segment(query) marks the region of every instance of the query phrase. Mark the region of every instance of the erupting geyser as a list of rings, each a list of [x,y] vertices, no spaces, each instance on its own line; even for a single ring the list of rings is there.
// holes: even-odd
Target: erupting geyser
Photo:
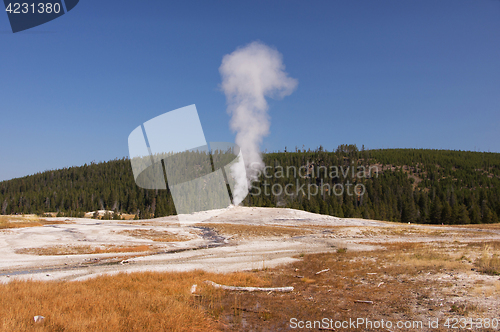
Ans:
[[[234,205],[238,205],[247,194],[252,181],[257,180],[258,171],[265,167],[260,154],[260,145],[264,137],[268,135],[270,124],[266,97],[281,98],[291,94],[298,85],[298,81],[287,74],[282,60],[282,56],[277,50],[259,42],[253,42],[243,47],[237,49],[233,52],[224,56],[219,70],[222,77],[222,89],[225,94],[228,106],[227,110],[231,117],[230,125],[232,130],[236,132],[235,142],[240,146],[244,160],[246,172],[239,172],[237,167],[231,170],[236,182],[233,194]]]

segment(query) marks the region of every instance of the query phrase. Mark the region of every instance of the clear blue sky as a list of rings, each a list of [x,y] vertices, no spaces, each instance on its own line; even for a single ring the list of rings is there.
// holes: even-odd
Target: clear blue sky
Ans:
[[[270,102],[271,133],[265,140],[261,150],[279,150],[305,147],[313,149],[322,144],[329,151],[344,143],[372,148],[421,148],[474,150],[500,152],[500,0],[471,1],[221,1],[122,1],[82,0],[71,12],[51,22],[23,32],[12,34],[6,13],[0,13],[0,124],[0,181],[43,171],[128,156],[127,140],[129,133],[140,124],[167,111],[196,103],[207,141],[234,141],[234,135],[229,128],[225,98],[219,87],[220,77],[218,70],[223,56],[256,39],[275,47],[282,53],[289,75],[299,80],[298,90],[283,100]]]

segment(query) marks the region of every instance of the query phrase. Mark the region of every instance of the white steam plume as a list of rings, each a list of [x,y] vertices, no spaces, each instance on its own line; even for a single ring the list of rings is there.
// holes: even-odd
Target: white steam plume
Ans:
[[[219,70],[222,77],[222,89],[226,96],[228,106],[227,110],[231,117],[230,125],[232,130],[236,132],[236,143],[241,148],[246,170],[246,176],[241,172],[236,171],[231,173],[235,178],[236,184],[233,194],[234,202],[237,206],[248,193],[248,189],[252,181],[257,180],[258,171],[263,169],[264,165],[260,153],[260,145],[263,139],[269,133],[270,121],[267,113],[268,105],[265,97],[281,98],[291,94],[297,86],[298,81],[288,76],[282,61],[282,56],[277,50],[259,42],[253,42],[243,47],[237,49],[232,53],[224,56]]]

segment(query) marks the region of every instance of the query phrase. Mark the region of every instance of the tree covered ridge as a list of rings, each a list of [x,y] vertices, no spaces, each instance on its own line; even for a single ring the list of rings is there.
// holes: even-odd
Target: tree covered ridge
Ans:
[[[299,166],[308,164],[319,171],[313,172],[315,178],[307,178],[300,181],[321,186],[324,182],[345,184],[350,180],[352,184],[361,183],[366,188],[366,192],[361,198],[354,195],[327,195],[324,191],[318,195],[308,197],[302,193],[295,195],[268,196],[264,195],[250,196],[247,200],[251,205],[262,206],[274,206],[279,205],[342,217],[358,217],[393,221],[443,224],[466,223],[486,223],[497,222],[500,214],[500,154],[442,150],[407,149],[359,150],[353,145],[342,145],[334,152],[325,152],[321,147],[315,151],[302,151],[267,154],[264,159],[270,169],[267,175],[279,173],[280,169],[289,165]],[[353,165],[369,167],[376,165],[379,172],[368,177],[344,177],[334,178],[325,175],[325,165],[328,170],[335,166],[347,168]],[[283,186],[292,181],[285,176],[277,179],[265,179],[254,185],[265,191],[262,181],[281,182]]]
[[[437,224],[488,223],[498,222],[500,214],[500,153],[418,149],[404,149],[360,150],[354,145],[340,145],[335,152],[327,152],[321,147],[316,150],[269,153],[262,155],[267,169],[253,185],[252,190],[242,204],[250,206],[288,207],[342,217],[355,217],[404,222],[432,223]],[[44,172],[21,178],[0,182],[1,214],[59,212],[68,216],[80,216],[85,212],[105,209],[123,213],[138,214],[140,218],[156,217],[175,214],[175,208],[169,190],[144,190],[135,185],[129,159],[122,159]],[[378,169],[365,176],[339,175],[329,172],[335,169],[345,170],[354,167],[357,173],[363,166],[368,170],[370,166]],[[334,188],[346,188],[363,185],[365,192],[361,197],[355,192],[334,193]],[[314,196],[296,189],[309,187],[314,194],[316,185],[319,189]],[[289,194],[271,190],[294,183],[289,186]],[[302,174],[286,173],[286,169],[302,168]]]

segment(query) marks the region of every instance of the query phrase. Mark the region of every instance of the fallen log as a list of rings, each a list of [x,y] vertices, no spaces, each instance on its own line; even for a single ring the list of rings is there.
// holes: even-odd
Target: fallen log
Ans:
[[[322,270],[315,273],[316,275],[320,274],[324,272],[327,272],[331,269],[328,268],[323,270]]]
[[[372,301],[355,300],[354,302],[357,303],[363,303],[370,304],[374,304],[374,302]]]
[[[236,291],[246,291],[250,292],[259,291],[268,292],[272,291],[279,292],[290,292],[294,290],[294,287],[290,286],[291,287],[241,287],[233,286],[221,285],[216,283],[212,281],[207,280],[205,283],[211,285],[216,288],[220,288],[225,290]]]

